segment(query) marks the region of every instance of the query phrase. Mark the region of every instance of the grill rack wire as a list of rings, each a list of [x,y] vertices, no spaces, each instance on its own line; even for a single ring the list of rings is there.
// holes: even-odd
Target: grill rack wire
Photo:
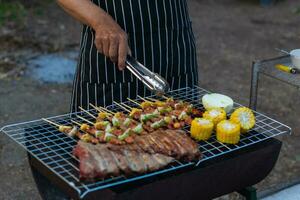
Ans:
[[[79,198],[84,198],[88,193],[118,185],[173,171],[191,166],[197,166],[204,161],[257,143],[284,133],[291,134],[291,128],[275,120],[270,118],[263,114],[254,111],[256,118],[256,125],[251,131],[246,134],[242,134],[240,142],[236,145],[228,145],[220,143],[216,139],[215,134],[207,141],[198,142],[200,150],[203,156],[200,161],[183,163],[179,161],[175,161],[164,169],[149,173],[130,177],[126,177],[122,175],[101,180],[91,183],[81,182],[79,179],[79,160],[71,153],[78,140],[69,137],[57,130],[57,128],[41,120],[37,120],[5,126],[0,130],[21,146],[34,157],[48,168],[52,172],[64,181],[71,187],[78,192]],[[202,96],[210,92],[195,85],[193,88],[184,88],[172,91],[165,95],[170,96],[177,100],[183,100],[192,103],[196,108],[203,109],[200,101]],[[83,112],[79,112],[47,118],[59,124],[66,125],[71,125],[70,119],[77,119],[75,121],[84,122],[75,115],[80,115],[89,120],[93,120],[92,117]],[[119,105],[113,104],[106,108],[115,112],[119,111],[126,112]],[[121,103],[133,107],[137,106],[129,101]],[[93,109],[88,111],[96,115],[97,111]],[[234,108],[240,107],[240,104],[235,103]],[[189,125],[183,129],[189,132]],[[152,98],[161,99],[159,97],[152,95]],[[135,100],[141,103],[142,99],[139,98]]]

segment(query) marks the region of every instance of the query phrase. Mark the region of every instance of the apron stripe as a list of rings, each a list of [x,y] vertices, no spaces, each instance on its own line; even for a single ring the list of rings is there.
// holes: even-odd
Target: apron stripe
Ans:
[[[146,65],[146,61],[145,46],[145,42],[144,33],[144,29],[143,16],[141,7],[141,3],[142,2],[138,1],[139,6],[139,10],[141,18],[140,17],[141,22],[141,26],[142,38],[143,50],[142,48],[143,52],[143,57],[144,63],[142,64]]]
[[[170,83],[172,89],[190,86],[198,83],[196,51],[195,44],[195,39],[191,27],[186,0],[146,0],[146,2],[142,0],[109,0],[111,1],[91,0],[102,8],[115,19],[128,35],[129,45],[132,51],[132,56],[134,57],[151,70],[162,75]],[[72,111],[78,111],[78,106],[88,109],[90,101],[98,106],[102,105],[106,106],[111,104],[114,101],[125,101],[127,97],[134,98],[138,95],[145,96],[152,93],[146,87],[127,70],[120,72],[116,69],[116,64],[112,63],[109,59],[98,52],[94,43],[95,35],[91,27],[84,26],[82,33],[80,44],[80,56],[73,86],[71,107]]]
[[[152,66],[152,71],[154,71],[154,52],[153,47],[154,49],[153,45],[154,41],[153,40],[152,22],[150,9],[149,4],[149,0],[148,0],[147,1],[147,8],[149,21],[150,33],[150,38],[151,54],[151,65],[149,63],[145,63],[146,67],[147,66]],[[153,0],[150,0],[151,1]],[[145,52],[145,49],[144,50]]]
[[[132,23],[133,24],[132,27],[133,33],[132,35],[128,35],[130,41],[132,37],[133,34],[134,50],[134,52],[131,52],[135,54],[132,56],[136,57],[137,55],[137,50],[136,39],[135,22],[133,14],[132,2],[131,1],[133,0],[129,0],[130,11]],[[131,73],[131,81],[133,81],[133,76]],[[124,10],[124,7],[121,8]],[[132,48],[131,46],[130,48]]]
[[[94,61],[92,53],[93,48],[94,44],[93,46],[94,40],[94,34],[92,30],[91,33],[90,45],[89,56],[89,64],[90,62],[89,69],[89,77],[91,82],[92,78],[92,67],[90,66],[93,66],[92,61]]]
[[[87,83],[87,101],[86,106],[87,104],[87,109],[89,109],[90,96],[89,91],[89,83]]]
[[[94,84],[94,89],[95,99],[93,103],[94,105],[98,106],[98,102],[97,104],[98,100],[98,93],[97,88],[98,88],[97,84]]]
[[[164,45],[166,48],[166,66],[165,75],[166,79],[168,79],[167,74],[168,76],[169,56],[169,40],[168,36],[169,34],[168,29],[165,29],[165,45]],[[165,1],[163,1],[163,8],[165,13],[167,13]],[[168,21],[167,18],[167,14],[164,15],[165,22],[167,25]],[[161,53],[163,52],[161,51],[160,51]]]

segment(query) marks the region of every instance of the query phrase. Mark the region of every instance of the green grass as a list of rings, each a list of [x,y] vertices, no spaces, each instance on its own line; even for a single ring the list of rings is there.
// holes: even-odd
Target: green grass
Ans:
[[[4,2],[0,0],[0,27],[8,21],[14,21],[18,22],[23,20],[26,15],[26,10],[22,4],[18,2]]]

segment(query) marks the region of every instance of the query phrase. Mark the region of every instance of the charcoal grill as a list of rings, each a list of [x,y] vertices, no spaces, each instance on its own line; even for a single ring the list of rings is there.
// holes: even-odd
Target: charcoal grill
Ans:
[[[200,160],[193,162],[185,162],[175,161],[167,167],[157,171],[141,175],[126,177],[124,175],[108,178],[91,183],[87,182],[83,182],[79,180],[79,160],[73,156],[72,151],[77,142],[75,138],[70,138],[42,120],[38,120],[10,125],[4,127],[0,130],[14,141],[23,147],[33,158],[35,167],[41,172],[52,180],[74,199],[81,199],[92,196],[101,191],[107,191],[108,189],[123,188],[127,186],[142,182],[146,184],[147,182],[188,171],[193,171],[209,161],[213,159],[221,159],[236,152],[240,152],[244,149],[254,147],[260,143],[262,144],[271,138],[283,134],[291,134],[291,128],[263,114],[254,111],[257,120],[256,125],[249,133],[242,135],[239,143],[235,145],[229,145],[223,144],[217,141],[214,134],[208,141],[199,142],[199,148],[203,155]],[[183,100],[193,104],[197,109],[203,109],[201,102],[202,96],[210,92],[197,86],[190,88],[184,88],[168,92],[167,95],[177,100]],[[48,119],[57,123],[70,126],[72,117],[81,122],[84,122],[75,115],[80,115],[87,119],[92,120],[90,116],[83,112],[69,114],[52,117]],[[126,112],[118,104],[112,104],[106,108],[115,112],[120,111]],[[121,102],[132,107],[137,106],[130,102]],[[96,115],[96,111],[91,109],[90,112]],[[234,103],[235,108],[242,105]],[[159,99],[161,97],[151,96],[153,98]],[[190,131],[188,126],[183,129]],[[136,101],[142,101],[142,99],[136,99]]]

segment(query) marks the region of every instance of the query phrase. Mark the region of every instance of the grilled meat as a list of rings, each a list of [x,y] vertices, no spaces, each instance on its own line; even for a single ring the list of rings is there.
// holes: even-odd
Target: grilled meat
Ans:
[[[166,166],[175,159],[185,161],[191,161],[200,158],[200,152],[197,145],[184,131],[174,130],[158,130],[150,134],[137,136],[133,139],[136,141],[132,144],[118,145],[110,143],[93,145],[85,142],[79,141],[74,151],[74,155],[80,159],[80,178],[83,179],[92,180],[95,178],[103,178],[120,175],[122,173],[126,175],[137,174],[153,171]]]
[[[192,140],[184,131],[176,130],[159,130],[147,135],[143,135],[135,138],[136,144],[142,149],[146,152],[151,153],[155,152],[156,153],[160,153],[164,155],[171,156],[179,160],[187,161],[191,161],[200,158],[200,152],[197,143]]]
[[[80,178],[83,180],[88,180],[92,181],[96,178],[100,179],[107,178],[107,177],[120,175],[122,173],[126,175],[137,174],[153,171],[166,166],[174,160],[174,158],[160,154],[152,154],[142,151],[138,146],[130,145],[124,145],[122,146],[110,144],[102,144],[94,145],[80,141],[79,141],[77,145],[74,150],[74,155],[79,158],[80,162]]]

